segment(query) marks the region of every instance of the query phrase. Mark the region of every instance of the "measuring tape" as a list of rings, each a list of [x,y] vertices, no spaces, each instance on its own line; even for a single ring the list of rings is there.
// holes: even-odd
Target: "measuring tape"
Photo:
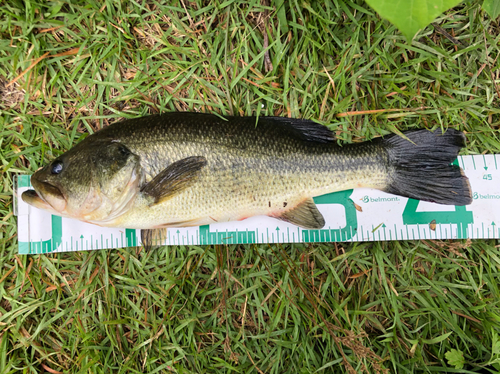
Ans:
[[[168,229],[163,245],[191,245],[337,242],[437,239],[500,239],[500,155],[459,156],[457,162],[464,170],[470,181],[473,193],[473,203],[468,206],[447,206],[400,197],[372,189],[359,189],[337,192],[313,198],[326,222],[325,228],[318,230],[307,230],[272,218],[259,216],[236,222],[218,223],[196,227]],[[85,250],[109,249],[141,245],[140,230],[105,228],[71,219],[59,217],[26,204],[20,197],[23,192],[31,187],[29,175],[20,175],[15,182],[16,197],[14,209],[18,219],[19,254],[33,254]]]

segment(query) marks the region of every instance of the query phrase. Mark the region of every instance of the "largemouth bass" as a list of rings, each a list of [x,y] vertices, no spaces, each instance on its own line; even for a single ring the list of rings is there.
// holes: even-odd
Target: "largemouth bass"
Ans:
[[[159,229],[167,227],[200,225],[244,219],[256,215],[267,215],[305,228],[320,229],[326,222],[311,198],[327,193],[361,187],[376,188],[393,194],[442,204],[465,205],[472,201],[468,180],[459,167],[451,164],[465,143],[465,135],[457,130],[437,131],[420,130],[404,132],[406,138],[394,135],[362,143],[339,146],[332,132],[326,127],[311,121],[276,117],[229,117],[222,119],[215,115],[195,113],[166,113],[115,123],[91,135],[33,175],[31,180],[34,189],[23,193],[22,198],[29,204],[57,215],[74,218],[102,226],[143,229]]]

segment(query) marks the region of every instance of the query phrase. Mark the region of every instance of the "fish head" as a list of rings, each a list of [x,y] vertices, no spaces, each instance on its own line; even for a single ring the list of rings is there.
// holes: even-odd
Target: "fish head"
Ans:
[[[55,214],[97,224],[111,221],[127,211],[133,202],[145,177],[140,164],[140,157],[130,151],[128,147],[118,141],[106,140],[104,141],[84,141],[57,158],[34,174],[31,178],[31,183],[34,189],[24,192],[21,198],[28,204]]]

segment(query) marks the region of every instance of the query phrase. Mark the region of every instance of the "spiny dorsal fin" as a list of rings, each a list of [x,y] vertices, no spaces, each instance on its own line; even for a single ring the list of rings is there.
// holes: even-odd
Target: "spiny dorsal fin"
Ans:
[[[301,140],[324,143],[327,143],[335,141],[335,134],[325,126],[310,120],[298,119],[283,117],[260,117],[258,123],[267,121],[272,122],[274,126],[282,126],[284,130],[294,137]]]
[[[170,198],[191,185],[195,181],[203,167],[207,164],[205,157],[197,156],[193,156],[175,162],[170,165],[153,178],[151,181],[141,188],[141,192],[153,198],[153,205]]]
[[[325,223],[324,217],[319,211],[316,206],[312,198],[308,198],[294,208],[281,214],[280,216],[275,216],[275,218],[288,222],[307,229],[320,229],[324,227]]]

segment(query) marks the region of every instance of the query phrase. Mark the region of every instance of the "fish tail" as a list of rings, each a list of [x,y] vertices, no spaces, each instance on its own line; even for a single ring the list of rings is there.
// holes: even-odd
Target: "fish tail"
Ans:
[[[438,130],[431,132],[427,130],[420,130],[405,132],[404,136],[408,139],[398,136],[383,139],[389,156],[389,183],[386,192],[404,196],[415,199],[449,205],[469,205],[472,201],[472,195],[469,182],[462,169],[458,166],[451,164],[456,158],[460,149],[465,146],[466,137],[463,133],[454,129],[448,129],[444,132]]]

